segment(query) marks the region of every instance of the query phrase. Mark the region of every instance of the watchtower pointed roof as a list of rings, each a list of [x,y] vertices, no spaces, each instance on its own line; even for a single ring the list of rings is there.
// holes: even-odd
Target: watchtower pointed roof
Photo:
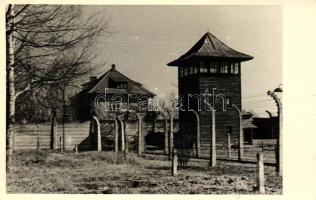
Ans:
[[[194,57],[207,57],[221,59],[230,59],[238,61],[245,61],[253,59],[253,57],[249,55],[239,52],[231,48],[217,38],[209,32],[206,32],[202,37],[190,50],[183,55],[181,56],[177,59],[167,64],[169,66],[179,66],[180,64],[185,62]]]

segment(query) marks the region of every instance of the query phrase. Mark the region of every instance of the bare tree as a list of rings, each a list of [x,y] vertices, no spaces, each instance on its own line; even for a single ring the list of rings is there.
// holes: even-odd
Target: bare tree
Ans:
[[[45,5],[8,5],[6,13],[7,67],[7,133],[6,137],[7,159],[7,170],[10,170],[12,150],[12,138],[14,134],[16,105],[17,100],[22,94],[35,95],[45,90],[47,95],[52,91],[68,84],[89,72],[91,68],[90,63],[97,55],[91,51],[96,43],[99,36],[109,33],[107,23],[97,14],[92,14],[84,16],[81,6]]]

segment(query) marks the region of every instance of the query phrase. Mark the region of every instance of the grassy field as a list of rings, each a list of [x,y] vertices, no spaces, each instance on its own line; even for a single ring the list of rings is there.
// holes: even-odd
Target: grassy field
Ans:
[[[15,153],[12,172],[7,175],[7,193],[92,193],[115,194],[233,194],[255,194],[256,165],[223,162],[219,162],[217,167],[209,168],[207,161],[192,160],[185,169],[179,169],[177,177],[172,177],[170,168],[171,164],[166,158],[154,156],[138,157],[132,153],[128,154],[126,160],[122,154],[116,155],[111,152],[86,152],[75,155],[72,153],[66,153],[62,154],[45,151],[26,151]],[[274,167],[265,167],[265,182],[267,194],[282,194],[282,179],[276,176]]]

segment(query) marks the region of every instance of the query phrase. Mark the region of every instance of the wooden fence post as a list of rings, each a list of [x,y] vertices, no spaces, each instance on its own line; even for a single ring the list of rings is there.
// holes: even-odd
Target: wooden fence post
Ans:
[[[56,111],[53,111],[52,119],[51,130],[51,136],[50,140],[51,138],[50,146],[52,150],[56,150],[58,148],[57,145],[57,126],[56,115]]]
[[[230,133],[227,133],[227,144],[228,154],[228,158],[231,158],[231,142]]]
[[[60,141],[60,152],[63,153],[64,152],[63,145],[63,140],[62,136],[59,137]]]
[[[260,194],[264,194],[265,193],[264,180],[264,166],[263,157],[263,153],[258,153],[257,156],[257,190],[258,190]]]
[[[172,176],[177,176],[177,173],[178,159],[176,150],[173,151],[172,160]]]

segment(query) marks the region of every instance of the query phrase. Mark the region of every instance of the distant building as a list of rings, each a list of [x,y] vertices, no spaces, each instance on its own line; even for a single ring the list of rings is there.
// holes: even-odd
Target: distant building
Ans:
[[[145,108],[148,104],[148,100],[154,96],[154,94],[148,90],[143,87],[142,84],[132,80],[115,69],[115,65],[112,65],[111,69],[98,78],[94,76],[95,77],[90,77],[90,81],[82,85],[82,91],[73,98],[73,102],[76,106],[77,118],[81,120],[86,120],[90,119],[92,113],[96,115],[100,120],[112,120],[114,115],[116,115],[121,112],[125,112],[129,109],[134,109]],[[137,104],[141,106],[137,108]],[[140,112],[143,110],[139,110]]]
[[[253,57],[239,52],[229,47],[213,35],[208,32],[186,53],[177,59],[169,63],[168,66],[178,66],[178,75],[179,95],[183,97],[183,104],[185,108],[193,109],[198,113],[200,120],[200,133],[201,149],[205,149],[208,153],[210,144],[212,125],[212,116],[211,112],[204,109],[198,110],[199,103],[204,108],[204,102],[194,98],[187,99],[189,94],[196,94],[202,96],[207,90],[210,94],[215,89],[216,94],[222,94],[225,99],[215,98],[216,120],[216,144],[223,144],[227,142],[226,136],[228,132],[231,136],[232,143],[238,141],[239,126],[238,113],[230,106],[234,103],[241,111],[241,62],[247,61],[253,59]],[[192,112],[184,111],[179,113],[179,128],[180,132],[196,135],[196,124],[196,118]],[[222,104],[226,104],[226,111],[223,111]]]
[[[244,114],[243,117],[243,124],[244,138],[244,142],[248,144],[253,144],[253,140],[258,140],[262,141],[267,140],[275,140],[278,138],[279,132],[279,128],[278,117],[276,116],[272,116],[272,115],[268,118],[258,117],[254,117],[250,114]]]

